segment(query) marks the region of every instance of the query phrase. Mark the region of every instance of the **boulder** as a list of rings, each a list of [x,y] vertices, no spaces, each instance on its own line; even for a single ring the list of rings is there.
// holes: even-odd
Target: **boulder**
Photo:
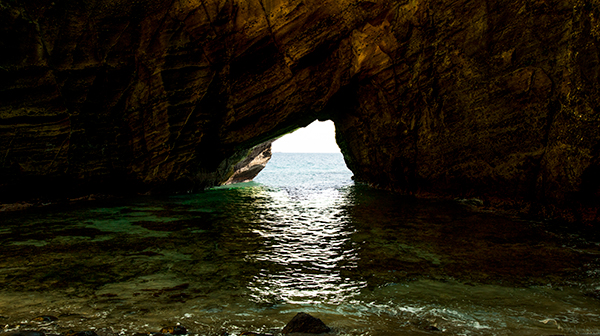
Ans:
[[[283,329],[282,332],[284,334],[297,333],[316,334],[327,333],[332,330],[324,324],[321,320],[310,315],[306,313],[301,312],[294,316]]]

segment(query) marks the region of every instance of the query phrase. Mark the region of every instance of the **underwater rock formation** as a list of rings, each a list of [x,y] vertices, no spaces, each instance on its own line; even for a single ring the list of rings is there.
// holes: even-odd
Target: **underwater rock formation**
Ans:
[[[598,107],[600,12],[597,0],[476,1],[468,0],[213,0],[137,1],[13,0],[0,3],[0,169],[0,194],[4,200],[89,192],[176,192],[197,190],[227,182],[235,167],[254,147],[317,119],[332,119],[336,124],[337,138],[348,165],[358,181],[405,193],[477,198],[534,204],[538,212],[587,221],[597,221],[600,198],[600,118]]]

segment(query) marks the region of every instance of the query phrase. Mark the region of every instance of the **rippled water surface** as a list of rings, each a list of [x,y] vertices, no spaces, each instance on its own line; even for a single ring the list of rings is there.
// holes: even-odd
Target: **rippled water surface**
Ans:
[[[321,318],[338,335],[571,335],[600,334],[600,252],[597,233],[587,228],[566,228],[556,224],[512,219],[471,207],[468,202],[415,200],[353,184],[339,154],[277,154],[254,182],[214,189],[200,194],[160,198],[142,197],[137,199],[74,205],[67,208],[46,208],[17,213],[0,213],[0,322],[5,330],[34,329],[55,333],[92,329],[116,333],[157,332],[161,327],[180,323],[195,335],[239,334],[245,331],[276,333],[300,310]],[[39,315],[55,315],[59,320],[47,323],[32,321]]]

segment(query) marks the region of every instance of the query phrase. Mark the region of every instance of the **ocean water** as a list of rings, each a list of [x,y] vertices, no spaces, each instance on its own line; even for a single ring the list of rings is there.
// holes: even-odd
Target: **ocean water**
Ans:
[[[216,188],[196,194],[83,203],[0,214],[0,324],[4,331],[40,330],[53,334],[94,329],[100,336],[158,332],[163,326],[183,325],[191,335],[240,335],[245,332],[278,333],[297,312],[307,312],[321,319],[332,328],[331,335],[600,335],[600,251],[598,235],[591,229],[511,218],[479,209],[464,201],[416,200],[354,183],[340,154],[276,154],[254,182]],[[56,316],[56,321],[36,321],[36,316]]]

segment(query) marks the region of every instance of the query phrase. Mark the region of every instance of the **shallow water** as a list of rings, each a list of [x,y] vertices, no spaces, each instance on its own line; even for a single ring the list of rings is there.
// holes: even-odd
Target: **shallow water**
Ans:
[[[236,336],[245,331],[278,332],[297,312],[306,311],[322,319],[338,335],[417,335],[441,333],[452,335],[576,335],[600,333],[600,252],[598,236],[591,230],[566,228],[550,223],[519,220],[484,212],[460,202],[411,199],[353,184],[340,156],[277,155],[255,182],[214,189],[199,194],[159,198],[151,197],[0,214],[0,321],[5,330],[38,329],[53,333],[92,329],[122,333],[157,332],[161,327],[180,323],[193,334],[216,335],[225,331]],[[55,315],[59,321],[44,324],[32,321],[37,315]],[[303,174],[297,171],[299,160],[303,160]]]

